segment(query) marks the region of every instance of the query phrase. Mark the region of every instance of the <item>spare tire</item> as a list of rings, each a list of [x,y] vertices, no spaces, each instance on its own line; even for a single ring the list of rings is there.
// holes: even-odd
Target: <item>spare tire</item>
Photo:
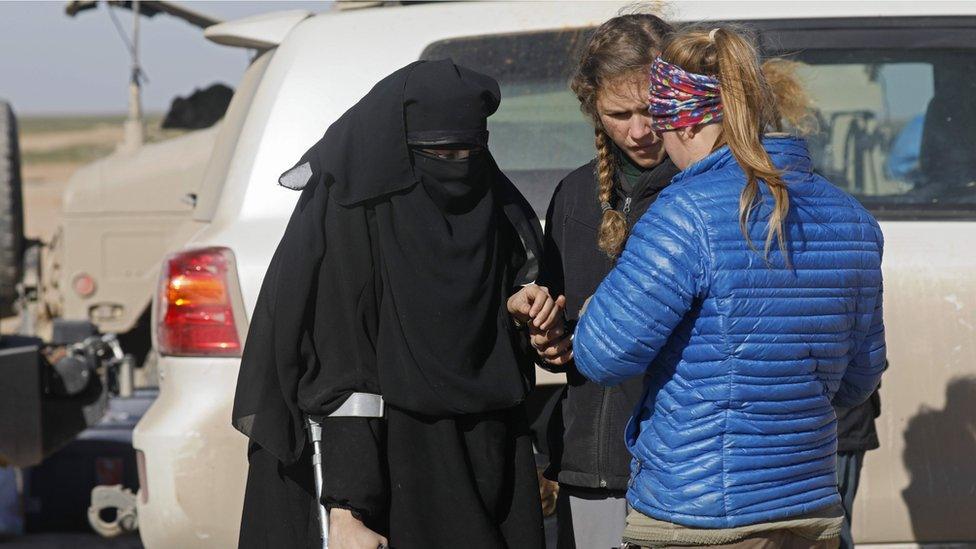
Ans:
[[[7,316],[13,313],[13,304],[16,298],[16,285],[21,275],[21,261],[24,245],[23,222],[23,211],[20,158],[16,118],[9,103],[0,98],[0,316]]]

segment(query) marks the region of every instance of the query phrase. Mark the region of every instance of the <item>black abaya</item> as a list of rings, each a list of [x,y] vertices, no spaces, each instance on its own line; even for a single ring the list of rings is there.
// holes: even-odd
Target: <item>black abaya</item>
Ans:
[[[429,187],[440,182],[415,172],[405,140],[410,120],[421,120],[425,135],[485,136],[484,120],[498,105],[498,87],[490,78],[441,61],[415,63],[386,78],[335,124],[282,180],[282,184],[303,191],[262,285],[245,346],[234,409],[234,425],[251,439],[250,464],[240,542],[241,547],[313,547],[319,541],[302,416],[328,417],[353,391],[382,394],[388,406],[385,419],[324,418],[325,503],[354,510],[370,527],[389,536],[392,548],[481,547],[541,547],[541,513],[531,445],[521,404],[532,385],[533,366],[523,335],[513,331],[504,304],[509,293],[535,277],[540,235],[532,208],[498,169],[486,149],[465,207],[445,210],[431,200]],[[441,119],[454,125],[437,129]]]

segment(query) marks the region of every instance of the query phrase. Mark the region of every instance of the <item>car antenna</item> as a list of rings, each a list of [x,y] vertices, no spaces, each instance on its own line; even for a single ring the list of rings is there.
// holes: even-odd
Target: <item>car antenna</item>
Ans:
[[[141,15],[151,17],[159,13],[165,13],[183,20],[197,27],[204,28],[222,22],[220,20],[184,7],[174,2],[147,0],[134,0],[128,1],[110,0],[106,2],[110,17],[131,56],[128,108],[127,118],[123,124],[123,140],[115,150],[125,153],[133,152],[141,147],[145,139],[145,125],[141,103],[141,82],[146,79],[139,61],[139,28]],[[133,29],[131,42],[112,10],[113,6],[131,9],[133,13]],[[66,3],[65,12],[72,17],[79,12],[97,7],[98,0],[73,0]]]
[[[118,23],[111,6],[107,6],[108,12],[121,36],[127,43],[131,58],[131,64],[129,85],[128,114],[127,118],[123,124],[123,140],[116,149],[120,152],[132,153],[143,145],[145,137],[145,124],[142,111],[141,100],[141,85],[142,73],[139,60],[139,35],[140,17],[139,6],[140,0],[133,0],[132,4],[133,18],[133,32],[131,42],[126,41],[124,32]]]

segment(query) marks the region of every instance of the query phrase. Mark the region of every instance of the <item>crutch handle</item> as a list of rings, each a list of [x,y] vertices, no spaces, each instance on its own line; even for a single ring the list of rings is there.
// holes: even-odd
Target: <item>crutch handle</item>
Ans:
[[[329,531],[329,522],[328,511],[323,502],[324,483],[322,427],[320,420],[311,416],[306,416],[309,438],[313,448],[312,461],[318,507],[323,549],[328,549]],[[366,393],[352,393],[335,412],[331,413],[328,417],[355,417],[382,418],[386,409],[381,395]]]

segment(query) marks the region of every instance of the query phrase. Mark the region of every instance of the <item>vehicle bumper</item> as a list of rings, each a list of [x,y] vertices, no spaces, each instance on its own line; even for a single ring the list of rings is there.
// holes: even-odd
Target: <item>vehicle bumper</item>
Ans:
[[[231,427],[231,413],[240,359],[159,357],[160,395],[138,424],[133,434],[133,446],[142,453],[145,463],[137,505],[140,533],[144,545],[149,549],[178,547],[191,548],[234,547],[237,543],[247,469],[246,438]]]

